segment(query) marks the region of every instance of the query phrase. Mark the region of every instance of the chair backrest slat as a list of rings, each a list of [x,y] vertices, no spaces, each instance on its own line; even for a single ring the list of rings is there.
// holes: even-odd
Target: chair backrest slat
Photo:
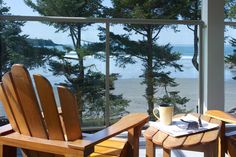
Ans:
[[[10,103],[6,94],[6,92],[3,86],[3,83],[0,83],[0,98],[2,102],[2,104],[5,110],[5,112],[11,125],[14,131],[15,130],[17,132],[19,132],[19,130],[14,116],[12,112],[12,110],[10,106]]]
[[[40,75],[34,75],[34,78],[36,87],[40,102],[43,112],[44,117],[48,131],[49,139],[58,140],[65,140],[64,138],[64,134],[62,128],[60,119],[56,104],[54,95],[53,90],[51,85],[47,79]]]
[[[80,122],[78,117],[77,102],[76,97],[65,87],[59,86],[58,88],[58,92],[61,105],[63,119],[67,136],[68,141],[72,141],[77,139],[81,139],[82,137],[81,129],[80,126]]]
[[[25,135],[31,135],[30,131],[26,122],[24,114],[22,110],[22,107],[19,101],[19,99],[15,91],[15,86],[13,81],[12,80],[12,76],[10,72],[5,74],[4,75],[2,78],[3,86],[6,92],[9,102],[9,104],[15,117],[16,122],[19,128],[19,132]]]
[[[28,72],[26,68],[22,65],[16,64],[18,65],[13,65],[11,71],[13,80],[18,97],[19,95],[19,100],[23,110],[25,117],[26,120],[32,136],[35,137],[43,138],[47,139],[48,137],[45,127],[41,112],[38,103],[32,83],[31,79]]]
[[[22,65],[17,64],[12,66],[11,72],[6,73],[2,78],[2,83],[0,83],[0,98],[3,104],[8,118],[14,130],[22,134],[30,136],[48,139],[48,138],[58,140],[65,140],[59,116],[52,89],[49,82],[40,77],[41,80],[35,82],[39,85],[37,87],[39,96],[42,103],[42,107],[45,112],[44,112],[45,120],[39,106],[39,104],[36,95],[29,73],[26,68]],[[62,157],[64,156],[47,153],[28,150],[23,149],[23,153],[28,157]],[[46,118],[51,113],[51,118]],[[48,128],[46,129],[45,121],[46,121]],[[49,108],[45,111],[46,105]],[[48,132],[50,133],[50,137],[48,137]],[[47,100],[47,104],[44,103]],[[48,103],[52,103],[50,106]]]

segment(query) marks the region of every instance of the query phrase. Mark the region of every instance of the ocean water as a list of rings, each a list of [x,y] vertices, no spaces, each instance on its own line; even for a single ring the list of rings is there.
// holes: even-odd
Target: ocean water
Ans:
[[[194,51],[193,45],[186,45],[182,44],[184,45],[177,45],[173,46],[173,51],[175,51],[180,52],[182,56],[191,56],[193,55],[193,51]],[[234,49],[233,47],[229,45],[225,45],[224,50],[225,55],[228,55],[233,54]]]
[[[170,76],[177,78],[198,78],[199,73],[198,72],[194,67],[192,64],[193,48],[193,46],[189,45],[175,45],[177,46],[173,46],[173,51],[178,52],[181,54],[181,59],[176,62],[180,64],[184,67],[182,67],[182,72],[172,68],[168,67],[164,69],[165,72],[169,71],[171,72]],[[120,75],[120,79],[128,79],[139,78],[140,75],[142,75],[144,69],[143,66],[143,62],[138,58],[134,57],[135,63],[133,64],[126,64],[125,67],[119,67],[116,63],[116,61],[114,57],[110,57],[110,73],[117,73]],[[105,62],[98,59],[94,58],[94,56],[87,56],[84,62],[86,67],[87,66],[92,65],[94,66],[90,67],[91,69],[95,71],[99,71],[105,74]],[[225,71],[225,78],[226,80],[230,79],[234,76],[236,76],[235,70],[233,69],[228,69],[226,66]],[[228,55],[233,54],[233,50],[235,50],[230,46],[225,46],[225,55]],[[72,57],[76,57],[73,53],[68,55],[68,56]]]
[[[172,68],[168,67],[163,70],[165,71],[169,71],[171,72],[170,76],[177,78],[198,78],[199,74],[192,64],[193,49],[193,45],[176,45],[174,46],[173,47],[173,51],[181,53],[181,59],[177,62],[182,65],[182,72]],[[120,67],[116,64],[116,60],[115,58],[111,56],[110,59],[110,73],[118,73],[120,77],[119,79],[129,79],[140,78],[140,75],[142,75],[144,69],[143,66],[143,62],[138,58],[134,58],[135,62],[134,64],[126,64],[125,67]],[[106,68],[105,61],[98,59],[93,56],[89,56],[85,57],[84,62],[85,66],[90,67],[86,69],[90,69],[94,71],[99,71],[105,74]],[[66,77],[60,76],[53,76],[52,72],[48,69],[51,67],[47,66],[43,68],[38,68],[30,71],[30,73],[40,73],[47,77],[48,79],[54,83],[58,83],[64,81]],[[236,70],[234,69],[229,69],[226,65],[225,70],[225,79],[228,80],[232,80],[232,76],[236,76]],[[233,54],[233,52],[234,48],[226,45],[225,48],[225,56],[228,55]],[[71,53],[66,56],[76,58],[76,56],[72,51]],[[62,49],[61,45],[58,49]],[[71,61],[75,63],[77,62],[75,61]]]

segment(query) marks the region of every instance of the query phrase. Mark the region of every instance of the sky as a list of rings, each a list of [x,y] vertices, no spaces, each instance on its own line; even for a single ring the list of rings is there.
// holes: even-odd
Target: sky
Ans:
[[[71,45],[73,43],[72,42],[69,36],[68,38],[68,33],[58,32],[60,33],[55,33],[56,29],[51,26],[46,25],[39,22],[26,22],[24,27],[22,28],[23,34],[29,35],[30,39],[31,38],[50,39],[56,43],[61,44],[67,44]],[[172,30],[173,29],[168,28],[168,29],[165,28],[161,31],[160,36],[157,42],[162,45],[163,44],[167,44],[169,43],[173,45],[186,45],[193,44],[193,34],[186,26],[182,25],[178,25],[178,30],[181,30],[177,33]],[[24,4],[23,0],[5,0],[6,5],[10,7],[10,13],[13,15],[22,15],[35,16],[39,16],[39,14]],[[94,41],[99,41],[98,36],[97,36],[99,32],[98,29],[97,31],[98,25],[96,25],[92,27],[87,27],[83,30],[82,35],[82,39],[87,41],[96,42]],[[122,28],[121,26],[112,26],[110,30],[120,34],[125,33]],[[227,29],[229,30],[225,33],[227,35],[226,36],[234,34],[236,35],[236,30],[231,29]],[[111,6],[111,4],[110,0],[103,0],[103,4],[107,6]],[[134,35],[129,37],[132,39],[136,40],[140,38],[140,36]],[[104,27],[106,25],[100,24]]]

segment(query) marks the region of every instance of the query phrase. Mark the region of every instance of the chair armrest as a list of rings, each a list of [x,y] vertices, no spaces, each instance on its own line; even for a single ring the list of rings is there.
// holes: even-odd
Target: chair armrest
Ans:
[[[6,135],[2,136],[0,136],[0,143],[4,144],[5,145],[26,149],[44,152],[63,155],[85,156],[93,152],[93,148],[88,148],[87,146],[91,143],[90,141],[82,140],[77,140],[77,149],[74,149],[68,146],[68,142],[67,141],[51,140],[33,137],[25,135],[20,134],[16,132]]]
[[[7,131],[12,130],[10,125],[6,125],[2,127],[0,127],[0,134],[2,130],[2,133],[0,137],[0,143],[4,144],[5,145],[26,149],[45,152],[50,153],[65,155],[84,156],[86,156],[93,152],[94,148],[94,145],[118,134],[129,129],[143,126],[148,120],[148,115],[146,114],[131,114],[129,115],[124,117],[116,123],[113,125],[92,135],[92,136],[85,137],[84,139],[79,139],[73,142],[62,141],[54,140],[43,139],[20,134],[16,132],[10,133]],[[8,132],[8,134],[5,133]]]
[[[84,138],[84,140],[92,142],[87,146],[91,147],[107,139],[115,136],[121,133],[130,129],[138,127],[141,128],[144,124],[148,122],[149,117],[147,114],[141,113],[132,113],[134,114],[130,114],[122,118],[116,123],[107,128],[100,131],[90,136]],[[69,146],[76,149],[77,148],[77,144],[78,144],[81,142],[76,140],[76,141],[71,142],[70,141]]]
[[[234,124],[236,124],[236,116],[233,115],[225,112],[224,111],[216,110],[209,110],[204,114],[207,116],[215,118],[220,120],[226,122]]]

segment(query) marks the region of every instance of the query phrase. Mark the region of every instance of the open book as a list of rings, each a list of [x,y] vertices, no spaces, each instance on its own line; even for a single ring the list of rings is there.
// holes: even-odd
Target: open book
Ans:
[[[151,126],[155,127],[164,132],[170,135],[170,136],[177,137],[196,133],[201,132],[219,127],[219,125],[207,122],[203,120],[201,120],[202,124],[202,127],[199,126],[198,129],[187,129],[188,127],[188,123],[182,121],[181,119],[183,119],[185,121],[193,121],[198,122],[198,118],[190,114],[186,115],[188,116],[178,117],[180,118],[174,118],[171,125],[164,125],[159,122],[160,121],[154,122],[149,122],[150,126]]]

